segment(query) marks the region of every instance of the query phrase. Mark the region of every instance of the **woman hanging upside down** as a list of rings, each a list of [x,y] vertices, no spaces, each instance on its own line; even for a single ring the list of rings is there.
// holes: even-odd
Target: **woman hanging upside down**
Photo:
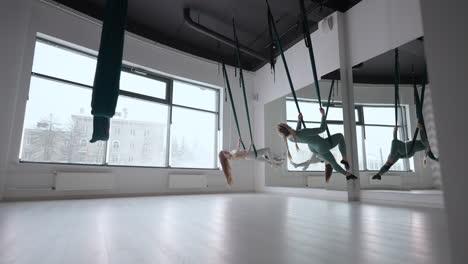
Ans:
[[[322,115],[321,126],[317,128],[308,129],[308,128],[301,129],[301,124],[303,117],[301,113],[299,113],[297,126],[296,130],[292,129],[289,125],[282,123],[278,124],[277,129],[279,134],[284,138],[288,153],[289,160],[292,160],[287,141],[288,140],[295,142],[297,150],[299,149],[297,143],[306,143],[311,151],[319,157],[329,163],[333,169],[342,174],[345,175],[347,180],[358,178],[356,176],[346,171],[349,169],[349,163],[347,162],[345,141],[343,134],[335,134],[330,137],[330,140],[322,138],[319,134],[323,133],[326,129],[326,118],[324,109],[322,107],[320,111]],[[345,165],[345,170],[338,164],[330,150],[337,146],[338,145],[342,158],[341,163]],[[332,144],[329,144],[331,139]],[[325,180],[328,182],[329,178]]]
[[[380,170],[377,174],[372,177],[372,179],[377,180],[381,180],[381,176],[387,172],[399,159],[406,158],[410,158],[414,156],[418,152],[424,150],[426,157],[428,156],[432,159],[438,161],[438,158],[435,157],[430,148],[429,142],[427,136],[424,126],[420,123],[418,123],[418,127],[420,130],[421,140],[410,141],[404,142],[397,139],[397,135],[398,127],[394,128],[392,145],[391,146],[391,151],[389,155],[386,163]]]
[[[232,152],[226,151],[219,151],[219,159],[224,173],[228,184],[231,185],[232,183],[232,173],[231,160],[238,160],[242,159],[251,160],[255,160],[265,162],[273,167],[279,167],[283,164],[285,159],[280,157],[276,155],[272,155],[270,148],[263,148],[257,150],[257,157],[252,150],[253,145],[251,144],[247,150],[240,150],[241,139],[239,141],[236,149],[231,151]]]

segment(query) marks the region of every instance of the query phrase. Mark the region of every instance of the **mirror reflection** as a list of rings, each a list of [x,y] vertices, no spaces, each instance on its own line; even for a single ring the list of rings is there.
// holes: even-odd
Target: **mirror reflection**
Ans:
[[[355,107],[355,123],[360,185],[362,189],[381,189],[404,190],[439,189],[441,180],[439,166],[429,79],[426,73],[426,66],[424,54],[424,38],[418,38],[395,49],[353,66],[353,88]],[[330,190],[346,190],[346,178],[340,168],[329,166],[329,162],[302,139],[295,140],[289,135],[286,146],[284,141],[278,134],[278,124],[283,123],[294,132],[300,119],[293,96],[290,94],[265,104],[265,142],[274,152],[281,153],[286,157],[289,149],[291,160],[281,167],[266,166],[266,185],[271,186],[324,188]],[[342,146],[340,154],[340,135],[344,134],[340,71],[337,70],[321,77],[320,83],[323,108],[328,110],[326,121],[329,132],[320,130],[318,135],[324,139],[331,135],[333,139],[330,151],[340,167],[346,171],[347,166]],[[313,91],[314,87],[310,85],[297,91],[298,104],[303,114],[303,122],[307,128],[320,129],[322,117],[318,100]]]

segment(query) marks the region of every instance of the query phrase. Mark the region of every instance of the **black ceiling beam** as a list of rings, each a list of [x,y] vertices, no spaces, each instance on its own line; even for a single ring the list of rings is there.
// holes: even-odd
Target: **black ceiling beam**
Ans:
[[[236,49],[236,42],[233,40],[204,26],[200,24],[195,22],[191,19],[190,12],[190,8],[184,8],[183,12],[185,21],[188,26],[193,29],[220,42],[232,47]],[[249,48],[239,44],[239,50],[244,53],[250,56],[260,60],[263,62],[269,63],[269,59],[258,53]]]

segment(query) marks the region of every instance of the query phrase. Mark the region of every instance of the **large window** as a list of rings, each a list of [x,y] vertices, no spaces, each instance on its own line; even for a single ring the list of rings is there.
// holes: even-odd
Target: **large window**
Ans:
[[[90,104],[92,92],[92,86],[96,64],[96,57],[39,38],[36,43],[29,95],[26,110],[20,156],[21,162],[31,162],[102,165],[195,168],[217,168],[216,153],[218,149],[219,125],[219,90],[189,83],[174,80],[146,71],[129,67],[124,65],[121,73],[120,92],[115,116],[111,119],[110,138],[108,142],[89,143],[93,130]]]
[[[356,105],[355,111],[356,121],[356,128],[359,162],[359,166],[360,170],[379,170],[385,163],[391,147],[391,142],[393,138],[394,118],[394,110],[393,105],[380,105],[376,106],[364,105]],[[304,114],[304,120],[307,127],[318,127],[320,124],[321,116],[318,110],[320,105],[317,102],[309,100],[299,100],[300,109]],[[327,120],[330,134],[343,133],[343,117],[341,104],[337,103],[330,106]],[[294,101],[288,98],[286,101],[286,111],[288,124],[295,129],[297,122],[297,110]],[[400,120],[399,139],[408,140],[408,132],[406,119],[407,109],[405,106],[401,106],[399,112]],[[311,157],[311,153],[306,144],[299,144],[300,151],[291,151],[294,161],[297,163],[305,161]],[[400,160],[390,169],[394,171],[407,171],[413,169],[413,162],[411,158],[410,160]],[[319,163],[310,165],[307,171],[324,171],[324,163]],[[337,147],[331,150],[337,161],[341,161],[341,155]],[[291,171],[302,171],[302,168],[294,168],[290,163],[287,168]],[[295,150],[294,142],[289,142],[289,146],[290,150]],[[328,136],[325,131],[321,136],[325,138]]]

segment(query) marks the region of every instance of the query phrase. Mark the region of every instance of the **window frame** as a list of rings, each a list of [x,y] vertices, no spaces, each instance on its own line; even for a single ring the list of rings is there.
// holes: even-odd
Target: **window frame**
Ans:
[[[361,125],[362,129],[362,139],[361,137],[362,146],[359,146],[362,148],[363,160],[363,164],[364,168],[359,170],[362,172],[373,172],[378,170],[369,170],[367,166],[366,145],[365,141],[366,137],[366,126],[381,127],[389,127],[393,128],[395,125],[373,124],[365,124],[364,107],[369,108],[373,107],[378,108],[392,108],[395,106],[388,104],[381,104],[377,105],[371,104],[355,104],[355,110],[357,113],[358,120],[356,123],[356,127]],[[406,140],[410,140],[408,117],[409,106],[405,105],[400,105],[400,112],[403,113],[401,120],[402,123],[397,126],[403,129],[399,129],[399,134],[400,138],[404,138]],[[405,170],[393,170],[393,172],[412,172],[410,161],[409,159],[403,159]],[[308,99],[298,98],[298,102],[314,103],[318,105],[318,100],[314,99]],[[335,108],[342,109],[342,102],[335,102],[330,104],[330,108]],[[342,125],[345,123],[342,121],[338,121],[334,120],[328,121],[327,119],[327,124]],[[318,125],[322,122],[316,121],[304,121],[305,124],[313,124]],[[295,173],[302,173],[305,171],[297,171],[288,169],[288,172]],[[288,119],[287,118],[286,122],[298,123],[297,119],[292,120]],[[286,97],[286,103],[289,101],[294,101],[294,98]],[[304,172],[311,172],[313,173],[321,171],[316,170],[308,170]]]
[[[119,95],[135,99],[167,105],[168,109],[168,115],[166,129],[166,146],[164,166],[151,166],[129,165],[109,164],[109,149],[113,146],[107,141],[103,142],[105,151],[104,152],[102,164],[93,164],[73,162],[48,162],[22,160],[22,144],[20,145],[19,162],[21,163],[44,164],[82,166],[111,167],[153,168],[179,169],[202,170],[219,170],[219,165],[217,159],[217,154],[219,150],[219,141],[221,136],[221,121],[220,117],[222,104],[221,99],[221,89],[208,86],[197,83],[162,75],[139,67],[133,66],[123,62],[122,67],[122,71],[131,74],[165,83],[166,84],[165,99],[123,90],[119,90]],[[170,142],[171,138],[172,112],[172,107],[178,107],[197,111],[210,113],[216,115],[216,130],[214,132],[215,138],[213,163],[213,167],[209,168],[175,167],[170,165],[170,159],[171,147]],[[216,95],[216,110],[212,111],[203,109],[176,104],[173,104],[173,85],[175,81],[215,91]],[[97,55],[86,51],[81,50],[46,39],[42,37],[36,36],[35,43],[41,42],[48,45],[84,56],[90,57],[97,60]],[[35,77],[54,82],[62,83],[68,85],[92,90],[93,86],[86,84],[68,80],[53,76],[31,71],[31,78]],[[22,132],[24,138],[24,127]]]

